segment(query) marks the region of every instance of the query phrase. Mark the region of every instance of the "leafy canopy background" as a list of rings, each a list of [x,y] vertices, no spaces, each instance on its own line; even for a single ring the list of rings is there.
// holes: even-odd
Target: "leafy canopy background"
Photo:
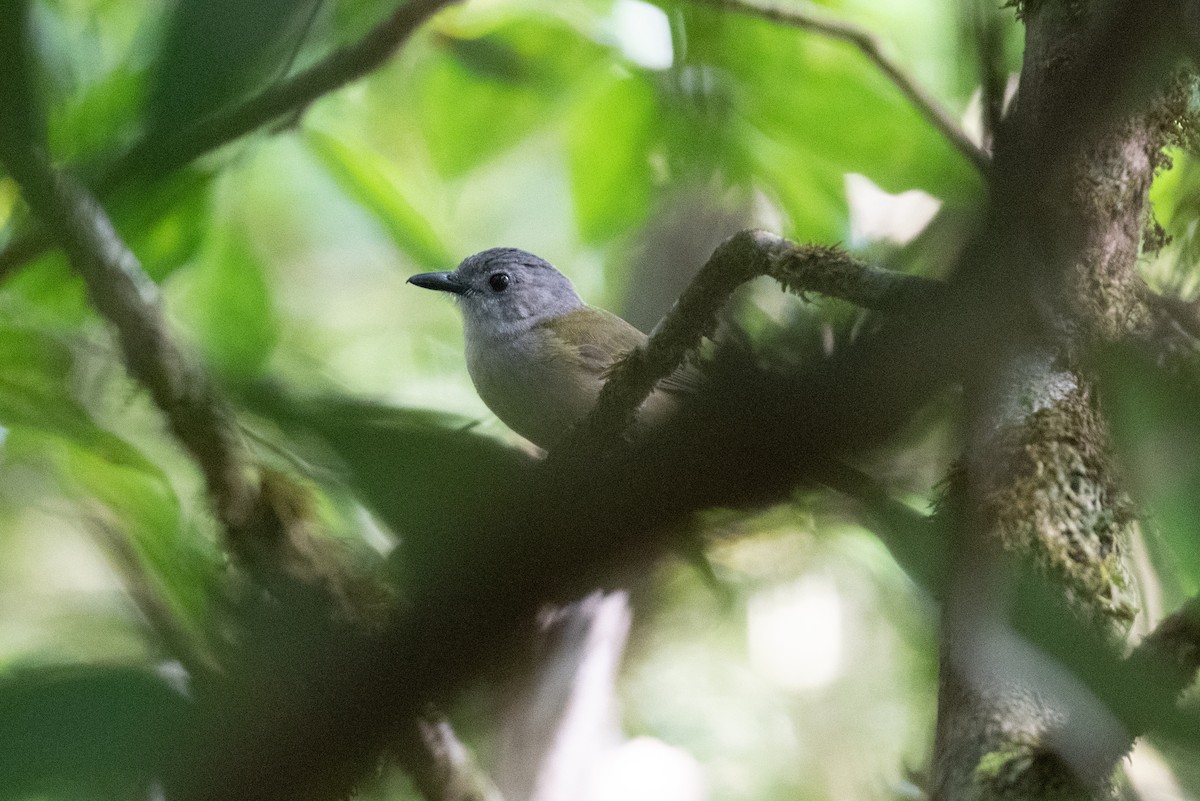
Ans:
[[[662,280],[651,269],[718,225],[763,224],[794,240],[845,244],[900,269],[937,275],[984,189],[974,168],[861,53],[843,42],[694,4],[588,0],[477,2],[441,13],[382,68],[268,130],[244,138],[161,180],[137,182],[106,203],[120,232],[164,291],[170,321],[233,392],[267,378],[299,394],[336,392],[455,414],[497,439],[513,439],[475,397],[464,369],[459,321],[451,306],[403,284],[417,270],[445,269],[485,246],[516,245],[545,256],[571,277],[585,298],[651,327],[687,280],[686,270]],[[922,765],[931,739],[936,675],[933,610],[873,537],[856,527],[829,496],[801,494],[792,505],[747,520],[713,513],[715,565],[735,596],[726,604],[685,564],[664,564],[637,591],[638,618],[622,684],[626,730],[677,746],[695,759],[713,798],[888,798],[905,784],[904,765]],[[113,521],[186,629],[204,631],[218,615],[223,557],[196,471],[165,432],[159,414],[125,377],[109,331],[95,316],[62,254],[49,254],[5,280],[0,299],[0,662],[16,677],[33,664],[156,664],[162,655],[125,590],[118,557],[93,536],[97,516]],[[395,5],[377,0],[240,3],[41,0],[32,4],[38,93],[54,158],[88,173],[140,134],[186,123],[359,37]],[[901,64],[954,113],[970,116],[978,79],[971,18],[947,0],[848,0],[818,4],[830,14],[881,33]],[[283,441],[269,405],[254,404],[245,421],[262,459],[316,476],[320,520],[367,562],[394,546],[394,536],[346,486],[330,453]],[[59,754],[70,771],[112,765],[117,754],[149,747],[136,717],[119,726],[103,710],[133,697],[168,710],[174,702],[102,681],[84,701],[46,690],[45,706],[81,720],[72,738],[53,744],[25,742],[21,720],[7,721],[17,754]],[[1185,294],[1194,288],[1195,173],[1182,153],[1154,188],[1158,215],[1176,241],[1144,267],[1152,283]],[[1148,484],[1168,536],[1153,552],[1168,609],[1197,589],[1195,515],[1186,499],[1193,472]],[[906,248],[869,236],[851,210],[848,174],[862,175],[887,194],[919,190],[943,205],[937,224]],[[897,453],[877,454],[897,494],[924,508],[949,460],[949,402],[926,415]],[[852,316],[836,302],[808,303],[754,286],[736,304],[744,327],[767,338],[779,323],[802,321],[815,334]],[[1186,414],[1152,391],[1118,415],[1118,434],[1147,473],[1156,470],[1150,442]],[[455,711],[469,737],[486,754],[487,692]],[[0,212],[13,231],[27,216],[13,181],[0,177]],[[1020,63],[1020,29],[1002,15],[1002,50],[1010,70]],[[412,791],[390,770],[365,791],[368,797],[403,797]],[[400,481],[420,466],[383,452],[371,467]],[[762,644],[792,637],[805,649],[779,655]],[[39,765],[13,766],[12,787]],[[353,412],[328,408],[328,423]],[[875,207],[903,211],[903,200]]]

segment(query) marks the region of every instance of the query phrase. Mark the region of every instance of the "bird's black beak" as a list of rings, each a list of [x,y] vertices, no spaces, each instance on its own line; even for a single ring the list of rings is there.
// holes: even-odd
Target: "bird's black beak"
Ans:
[[[451,272],[432,272],[414,275],[406,282],[423,288],[463,295],[467,291],[467,287],[459,281],[457,277]]]

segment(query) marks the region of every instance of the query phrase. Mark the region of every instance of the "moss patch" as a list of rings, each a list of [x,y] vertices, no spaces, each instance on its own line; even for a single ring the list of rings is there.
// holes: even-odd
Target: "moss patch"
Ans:
[[[1062,583],[1073,606],[1090,617],[1099,617],[1124,630],[1138,611],[1130,574],[1123,558],[1124,538],[1134,518],[1131,501],[1116,483],[1114,466],[1108,453],[1106,431],[1086,389],[1076,389],[1057,403],[1031,414],[1023,426],[1000,435],[994,449],[997,456],[988,472],[993,480],[984,482],[981,510],[987,524],[1008,551],[1029,559],[1053,580]]]
[[[977,766],[974,778],[982,791],[981,797],[1019,799],[1036,798],[1042,801],[1080,801],[1093,798],[1092,794],[1073,778],[1072,771],[1055,752],[1036,744],[1015,743],[982,756]]]

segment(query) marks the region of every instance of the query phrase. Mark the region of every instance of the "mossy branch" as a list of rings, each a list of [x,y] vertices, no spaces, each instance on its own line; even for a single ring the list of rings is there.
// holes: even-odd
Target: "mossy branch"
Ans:
[[[65,249],[72,266],[84,280],[93,307],[114,325],[127,370],[146,387],[165,415],[173,433],[202,470],[219,519],[230,533],[231,542],[239,545],[247,525],[254,517],[259,494],[247,472],[229,409],[216,395],[210,380],[195,361],[184,354],[167,331],[158,289],[117,234],[99,203],[75,181],[52,170],[44,153],[33,146],[6,141],[0,149],[0,156],[36,215]]]
[[[296,488],[281,486],[280,480],[268,472],[261,481],[240,444],[234,415],[199,364],[176,344],[165,323],[157,287],[115,231],[98,202],[77,183],[51,169],[43,153],[0,136],[0,157],[43,224],[57,235],[74,268],[83,278],[94,307],[115,326],[127,370],[146,387],[164,414],[172,433],[201,469],[217,517],[225,531],[229,547],[266,587],[291,597],[300,593],[347,609],[355,595],[356,578],[309,536],[306,516],[294,514]],[[461,789],[487,787],[444,721],[435,724],[408,722],[422,735],[402,744],[416,750],[406,754],[405,764],[422,766],[430,800],[493,799],[494,795],[459,795]],[[191,644],[140,574],[136,559],[119,533],[98,523],[98,534],[128,580],[136,601],[169,647],[194,671],[213,676],[218,668]]]
[[[797,245],[763,230],[744,230],[726,240],[715,251],[643,347],[632,352],[613,367],[592,412],[571,432],[565,443],[549,456],[554,459],[573,453],[592,453],[617,440],[634,421],[637,410],[659,381],[674,371],[717,327],[719,313],[733,291],[753,277],[772,276],[788,290],[802,295],[813,292],[844,300],[864,308],[897,313],[937,300],[944,285],[938,281],[873,267],[832,246]]]

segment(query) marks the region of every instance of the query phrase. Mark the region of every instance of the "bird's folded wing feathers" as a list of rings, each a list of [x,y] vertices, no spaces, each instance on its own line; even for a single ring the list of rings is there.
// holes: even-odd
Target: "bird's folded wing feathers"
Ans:
[[[612,367],[634,348],[644,346],[648,339],[646,335],[619,317],[601,309],[586,307],[562,316],[555,321],[553,332],[564,346],[574,351],[581,366],[600,380],[606,380]],[[703,382],[703,373],[693,365],[685,363],[659,382],[656,389],[676,394],[690,394],[699,390]],[[600,320],[597,315],[606,319]]]

